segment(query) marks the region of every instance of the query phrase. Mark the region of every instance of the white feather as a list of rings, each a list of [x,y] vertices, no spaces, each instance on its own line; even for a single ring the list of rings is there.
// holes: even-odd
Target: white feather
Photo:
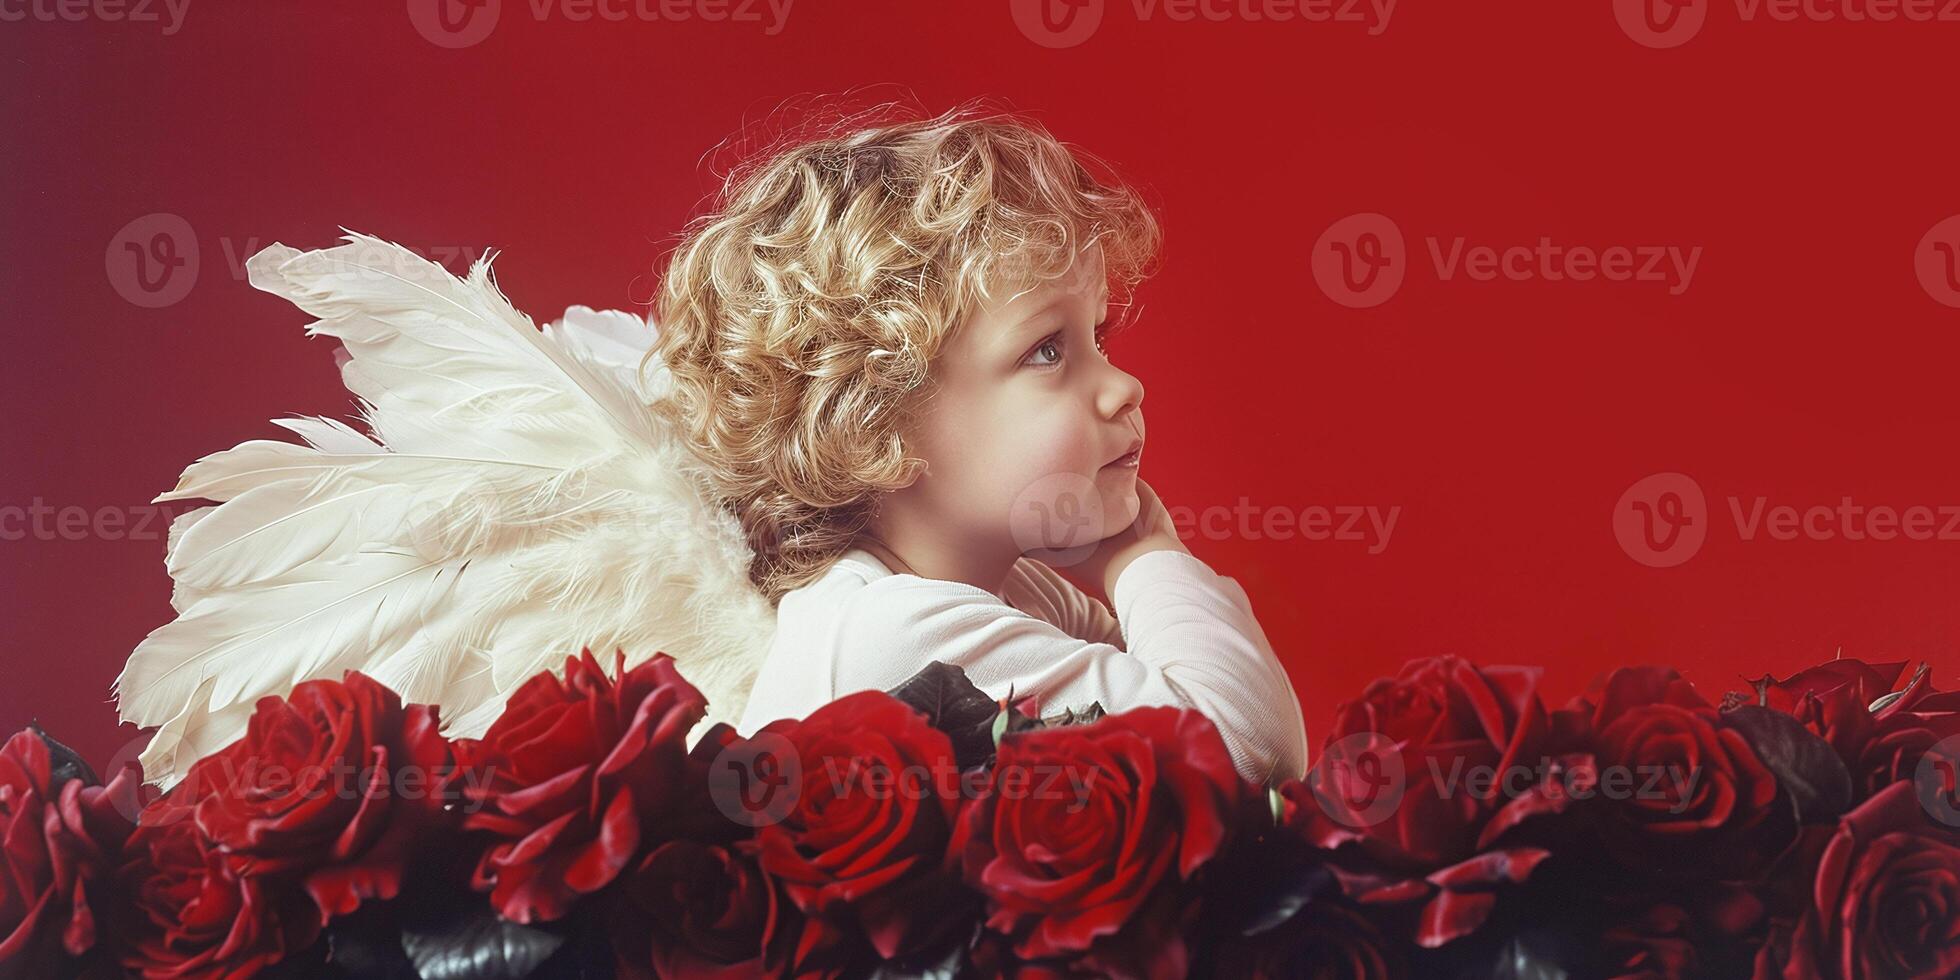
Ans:
[[[275,419],[271,422],[300,434],[312,447],[326,452],[356,454],[385,452],[384,447],[339,421],[323,417],[297,417],[288,419]]]
[[[361,669],[412,702],[439,704],[451,737],[481,736],[518,684],[589,646],[597,655],[623,648],[630,668],[664,651],[709,699],[709,715],[689,738],[739,716],[774,631],[774,612],[746,576],[750,552],[732,515],[711,503],[680,446],[647,406],[668,382],[657,358],[639,375],[655,329],[634,314],[576,306],[542,330],[510,306],[494,285],[487,254],[462,279],[392,243],[348,231],[347,245],[305,253],[275,243],[247,261],[251,282],[320,318],[306,332],[341,341],[343,382],[359,399],[370,436],[336,420],[307,417],[274,420],[306,443],[254,440],[196,461],[161,500],[218,500],[176,518],[165,551],[178,618],[153,632],[136,648],[114,686],[122,720],[159,729],[141,758],[149,781],[168,788],[198,759],[242,735],[257,698],[287,692],[300,681]]]

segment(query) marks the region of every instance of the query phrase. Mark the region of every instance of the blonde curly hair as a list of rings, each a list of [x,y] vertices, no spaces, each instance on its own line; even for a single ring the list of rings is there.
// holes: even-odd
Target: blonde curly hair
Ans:
[[[1055,140],[1040,124],[1012,112],[972,102],[931,118],[889,105],[814,122],[820,132],[779,142],[728,173],[710,211],[690,223],[668,261],[657,296],[658,355],[670,370],[672,385],[653,409],[672,422],[722,506],[736,516],[754,553],[749,576],[770,602],[820,576],[866,529],[883,492],[907,486],[926,462],[906,454],[906,431],[932,390],[930,365],[949,338],[984,303],[1060,273],[1088,244],[1100,244],[1113,305],[1127,310],[1132,288],[1153,271],[1162,235],[1151,209],[1099,159]]]

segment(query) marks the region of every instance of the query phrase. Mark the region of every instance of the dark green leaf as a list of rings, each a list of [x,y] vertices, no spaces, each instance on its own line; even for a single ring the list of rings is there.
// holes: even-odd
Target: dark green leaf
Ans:
[[[46,744],[50,755],[51,779],[51,792],[58,795],[61,786],[72,779],[81,779],[84,786],[98,785],[101,781],[95,772],[77,752],[51,737],[34,722],[27,727]]]
[[[887,693],[923,713],[932,727],[947,734],[952,741],[957,765],[963,770],[984,764],[994,751],[993,728],[1000,706],[970,681],[960,667],[942,662],[933,662]]]
[[[530,975],[563,945],[566,938],[557,932],[507,921],[486,908],[431,929],[404,930],[400,942],[423,980],[520,980]]]
[[[1297,873],[1287,875],[1279,881],[1264,884],[1261,898],[1251,917],[1240,930],[1242,935],[1250,937],[1282,925],[1302,910],[1316,895],[1332,891],[1332,875],[1324,868],[1318,865],[1298,869]]]
[[[403,947],[399,925],[394,920],[387,903],[367,903],[351,915],[335,919],[328,927],[324,938],[327,962],[345,976],[386,980],[418,980],[416,969]]]
[[[978,931],[977,927],[939,944],[934,948],[907,959],[879,962],[864,980],[953,980],[959,975],[974,937]]]
[[[1573,974],[1568,964],[1576,961],[1581,955],[1568,938],[1549,931],[1524,932],[1514,937],[1500,948],[1489,975],[1494,980],[1568,980]]]
[[[1090,724],[1104,717],[1107,713],[1099,701],[1093,701],[1085,709],[1066,709],[1060,714],[1042,719],[1042,725],[1050,727],[1077,724]]]
[[[1740,732],[1790,795],[1799,819],[1807,823],[1831,821],[1848,809],[1854,795],[1849,771],[1834,748],[1791,716],[1776,710],[1747,704],[1722,715],[1724,724]]]

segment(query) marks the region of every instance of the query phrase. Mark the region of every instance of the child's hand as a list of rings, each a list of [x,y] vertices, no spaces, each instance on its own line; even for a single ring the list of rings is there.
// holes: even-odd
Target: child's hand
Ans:
[[[1137,518],[1131,525],[1100,542],[1089,557],[1068,569],[1090,583],[1102,583],[1104,595],[1112,599],[1115,582],[1131,561],[1143,554],[1163,549],[1190,553],[1178,536],[1167,509],[1153,489],[1140,476],[1137,480],[1137,491],[1140,504]]]

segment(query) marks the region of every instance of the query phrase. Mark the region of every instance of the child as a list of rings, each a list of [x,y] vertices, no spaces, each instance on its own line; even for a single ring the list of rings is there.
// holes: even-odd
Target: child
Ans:
[[[934,119],[847,123],[846,132],[792,146],[731,177],[718,207],[692,227],[666,270],[656,319],[673,389],[656,408],[673,423],[756,552],[749,576],[777,607],[778,631],[737,729],[747,735],[773,719],[799,716],[852,691],[892,688],[935,659],[958,665],[988,696],[1035,695],[1043,715],[1097,701],[1111,713],[1151,704],[1194,708],[1217,724],[1240,774],[1259,783],[1303,776],[1307,745],[1298,701],[1240,586],[1188,552],[1138,469],[1144,438],[1141,383],[1106,358],[1110,300],[1123,308],[1158,251],[1158,224],[1134,191],[1029,120],[960,108]],[[1056,573],[1041,557],[1069,567],[1112,599],[1115,613]]]

